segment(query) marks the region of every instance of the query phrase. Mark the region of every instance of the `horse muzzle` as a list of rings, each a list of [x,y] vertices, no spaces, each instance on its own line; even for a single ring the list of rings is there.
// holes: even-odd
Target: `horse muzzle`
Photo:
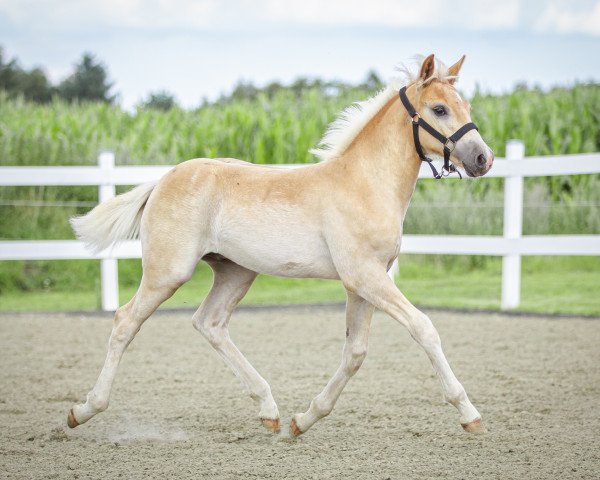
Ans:
[[[483,150],[479,147],[472,149],[473,150],[463,157],[462,164],[463,167],[468,176],[473,177],[477,177],[482,176],[489,172],[493,164],[494,158],[494,153],[486,146]]]

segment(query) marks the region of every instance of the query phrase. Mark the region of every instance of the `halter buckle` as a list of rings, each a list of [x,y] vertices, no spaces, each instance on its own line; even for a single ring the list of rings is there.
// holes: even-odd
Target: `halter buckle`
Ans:
[[[457,143],[450,139],[447,139],[445,143],[444,144],[444,148],[451,152],[455,149],[456,144]]]

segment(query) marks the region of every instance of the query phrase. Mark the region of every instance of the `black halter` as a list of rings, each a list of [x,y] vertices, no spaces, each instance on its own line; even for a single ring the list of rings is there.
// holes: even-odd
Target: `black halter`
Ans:
[[[421,117],[411,104],[406,95],[406,86],[400,89],[399,93],[401,101],[408,112],[412,120],[412,124],[413,136],[416,150],[421,160],[428,163],[435,178],[439,179],[450,174],[456,172],[461,179],[463,177],[453,164],[450,163],[450,154],[454,149],[458,140],[468,132],[473,129],[478,130],[477,126],[471,122],[465,124],[449,137],[443,135],[424,120]],[[432,163],[432,160],[424,154],[419,138],[419,125],[444,145],[444,164],[440,173],[436,169]]]

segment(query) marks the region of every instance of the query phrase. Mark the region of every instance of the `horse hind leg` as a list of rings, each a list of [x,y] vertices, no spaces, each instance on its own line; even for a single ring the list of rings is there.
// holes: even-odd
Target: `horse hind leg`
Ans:
[[[74,428],[79,425],[84,423],[108,407],[111,388],[116,375],[119,363],[126,349],[137,333],[146,319],[185,282],[189,279],[195,267],[195,263],[177,255],[172,256],[169,264],[162,263],[159,259],[164,257],[147,255],[144,260],[144,274],[138,290],[131,300],[116,311],[113,325],[108,345],[108,350],[103,367],[93,388],[88,394],[85,402],[72,407],[68,414],[67,423],[70,428]]]
[[[247,292],[257,275],[256,273],[226,259],[214,257],[206,259],[214,273],[213,285],[208,295],[193,317],[193,325],[202,334],[244,385],[252,398],[260,405],[259,417],[264,427],[274,432],[278,432],[280,428],[280,419],[277,406],[273,398],[269,384],[256,370],[238,349],[229,336],[228,326],[231,315],[235,307]]]

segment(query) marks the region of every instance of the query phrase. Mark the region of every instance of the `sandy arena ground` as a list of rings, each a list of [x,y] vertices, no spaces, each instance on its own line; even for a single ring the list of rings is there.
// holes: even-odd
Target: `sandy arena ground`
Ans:
[[[102,365],[112,320],[106,315],[0,314],[0,477],[36,479],[240,478],[355,479],[476,479],[535,479],[600,478],[600,320],[513,317],[496,315],[429,312],[440,333],[451,364],[484,418],[489,432],[481,437],[463,433],[454,408],[442,402],[440,387],[425,355],[400,326],[379,312],[374,319],[368,358],[346,389],[332,414],[296,441],[286,441],[263,430],[256,417],[258,410],[234,376],[191,325],[191,313],[158,312],[145,324],[123,359],[108,410],[73,431],[66,427],[66,415],[73,402],[83,399]],[[339,363],[345,327],[341,308],[293,308],[238,310],[232,322],[232,338],[270,383],[286,425],[294,412],[304,411],[311,398],[320,391]]]

